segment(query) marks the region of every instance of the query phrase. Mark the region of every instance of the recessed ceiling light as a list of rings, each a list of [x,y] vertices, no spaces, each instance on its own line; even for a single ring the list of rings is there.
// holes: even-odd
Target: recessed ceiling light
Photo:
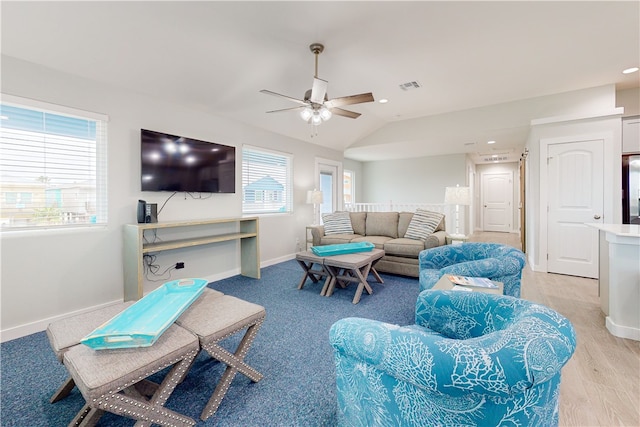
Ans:
[[[488,144],[493,144],[497,142],[495,140],[491,140],[486,143]]]
[[[632,67],[627,69],[626,69],[621,72],[624,74],[628,74],[633,73],[638,71],[640,69],[637,67]]]
[[[383,104],[388,102],[388,99],[382,98],[384,99],[380,99],[379,102],[379,103]]]

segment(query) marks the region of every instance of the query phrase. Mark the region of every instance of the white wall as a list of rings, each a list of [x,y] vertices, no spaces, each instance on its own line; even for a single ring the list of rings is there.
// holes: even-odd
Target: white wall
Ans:
[[[107,226],[89,230],[9,232],[1,234],[0,275],[2,341],[44,329],[50,321],[63,315],[109,304],[123,299],[122,224],[136,223],[136,206],[138,198],[161,205],[171,193],[140,192],[140,129],[144,128],[236,146],[240,151],[243,144],[266,147],[294,154],[294,213],[290,215],[275,215],[260,217],[260,253],[263,266],[291,258],[296,249],[296,237],[304,243],[305,225],[312,223],[312,209],[306,202],[306,191],[313,187],[315,156],[342,162],[342,153],[260,130],[216,116],[79,78],[9,57],[2,56],[2,92],[8,94],[105,114],[111,118],[108,127],[108,175],[109,221]],[[157,259],[162,269],[179,261],[185,261],[185,269],[173,272],[172,279],[186,277],[222,278],[239,273],[239,253],[236,242],[162,253]],[[213,195],[209,199],[193,200],[180,193],[169,200],[159,217],[161,221],[187,219],[237,217],[241,215],[241,191],[235,194]],[[237,164],[236,188],[241,188],[239,160]],[[161,284],[147,282],[144,289],[149,289]]]
[[[399,203],[444,203],[445,187],[459,185],[463,186],[467,184],[466,169],[466,154],[461,154],[423,157],[409,159],[363,162],[363,196],[359,201],[369,203],[378,203],[391,201]]]

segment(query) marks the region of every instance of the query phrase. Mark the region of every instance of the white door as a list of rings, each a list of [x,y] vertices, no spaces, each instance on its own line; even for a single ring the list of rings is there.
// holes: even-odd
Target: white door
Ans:
[[[483,231],[507,232],[511,231],[511,223],[513,216],[513,182],[511,173],[487,173],[482,175],[482,194],[483,216]]]
[[[603,183],[604,179],[603,160],[603,139],[553,144],[548,145],[548,225],[547,229],[548,253],[547,272],[594,278],[598,278],[598,233],[596,229],[586,226],[585,223],[603,222]]]

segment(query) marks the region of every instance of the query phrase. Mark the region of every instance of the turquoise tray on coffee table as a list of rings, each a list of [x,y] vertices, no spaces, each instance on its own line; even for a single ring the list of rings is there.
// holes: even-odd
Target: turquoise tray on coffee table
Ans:
[[[96,350],[108,349],[142,347],[151,346],[161,335],[203,292],[208,282],[204,279],[179,279],[164,284],[142,298],[83,338],[82,343]]]
[[[317,256],[328,256],[345,254],[362,252],[371,251],[376,246],[370,242],[354,242],[356,243],[334,244],[332,245],[316,246],[311,247],[312,252]]]

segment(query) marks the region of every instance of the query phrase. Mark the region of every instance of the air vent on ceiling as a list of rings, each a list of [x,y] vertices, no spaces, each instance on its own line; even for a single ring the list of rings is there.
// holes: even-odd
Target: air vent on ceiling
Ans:
[[[486,157],[482,160],[485,161],[489,162],[492,161],[503,161],[508,160],[508,156],[492,156],[490,157]]]
[[[417,81],[412,81],[410,82],[404,83],[399,85],[400,88],[405,91],[417,89],[421,87],[421,84]]]

